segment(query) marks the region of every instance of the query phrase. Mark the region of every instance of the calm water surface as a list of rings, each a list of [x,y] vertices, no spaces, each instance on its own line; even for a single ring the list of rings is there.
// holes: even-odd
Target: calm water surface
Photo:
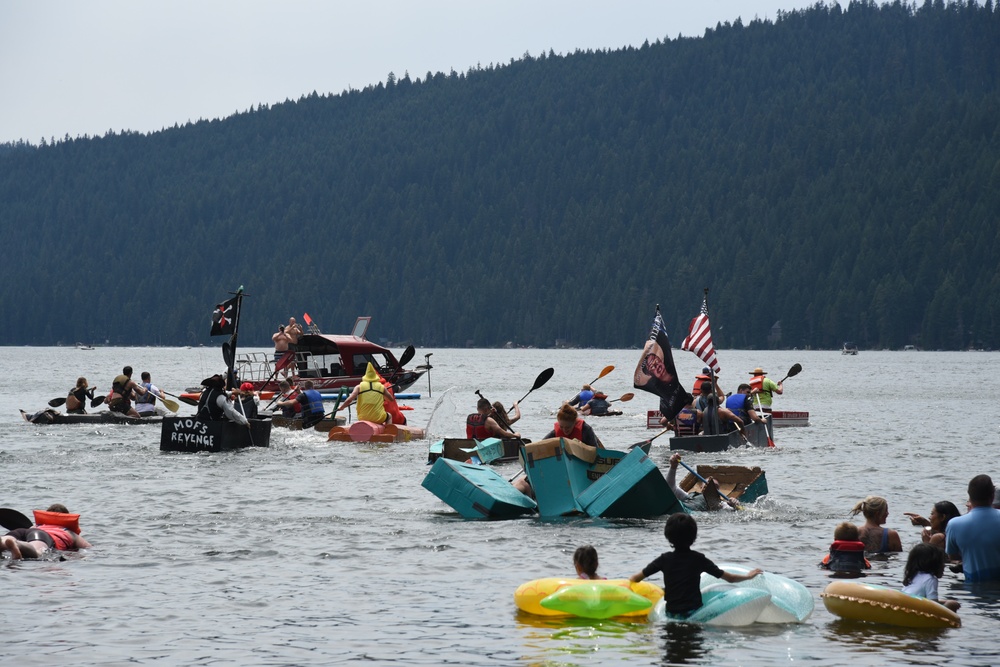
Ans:
[[[572,574],[571,552],[582,543],[597,546],[604,576],[629,576],[666,548],[661,521],[591,520],[476,522],[463,520],[419,485],[426,473],[426,442],[389,445],[328,443],[320,433],[274,430],[270,448],[220,454],[160,454],[158,426],[34,426],[21,422],[17,409],[38,410],[84,375],[103,393],[124,364],[152,372],[154,382],[174,393],[221,369],[219,349],[106,348],[89,351],[61,348],[0,348],[0,504],[26,512],[59,501],[80,514],[85,536],[96,546],[67,560],[0,564],[4,627],[0,664],[178,664],[301,665],[346,663],[490,665],[497,664],[553,665],[1000,664],[998,589],[972,589],[947,572],[940,592],[962,601],[962,629],[926,632],[844,623],[826,611],[818,595],[830,580],[817,566],[839,521],[867,494],[884,495],[890,505],[889,527],[899,530],[906,550],[920,540],[903,511],[929,512],[934,501],[948,499],[963,507],[968,479],[984,471],[999,480],[996,396],[1000,394],[1000,354],[987,353],[865,352],[853,357],[833,352],[720,352],[723,385],[728,391],[760,364],[777,380],[797,361],[805,370],[787,382],[777,407],[811,411],[811,427],[778,429],[778,449],[686,455],[687,462],[760,465],[766,472],[771,494],[753,509],[735,516],[702,514],[697,548],[714,560],[760,567],[799,580],[813,592],[818,608],[804,625],[724,629],[610,621],[546,621],[518,614],[511,596],[517,585],[532,578]],[[415,385],[411,424],[427,425],[433,437],[460,436],[479,389],[490,399],[510,403],[524,394],[545,366],[557,369],[551,382],[525,399],[519,430],[528,437],[541,438],[551,426],[555,409],[610,363],[618,368],[596,384],[613,398],[629,391],[638,351],[440,350],[434,351],[432,377]],[[655,397],[639,392],[623,416],[592,420],[605,445],[619,449],[648,437],[644,412],[657,406]],[[868,582],[900,587],[905,555],[875,561]],[[703,365],[691,353],[676,352],[678,368],[688,383]],[[652,456],[665,469],[669,445],[658,440]]]

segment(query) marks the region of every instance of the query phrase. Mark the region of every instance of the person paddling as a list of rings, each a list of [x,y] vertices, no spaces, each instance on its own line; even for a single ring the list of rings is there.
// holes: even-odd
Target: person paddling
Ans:
[[[357,400],[358,405],[357,410],[358,419],[379,424],[391,423],[391,416],[385,411],[385,387],[379,380],[379,376],[375,370],[374,366],[369,362],[363,379],[355,388],[338,410],[344,410]]]
[[[94,398],[94,388],[89,387],[86,377],[79,377],[74,388],[68,394],[66,400],[66,410],[67,414],[86,414],[86,400]]]
[[[146,390],[131,379],[133,372],[132,366],[125,366],[120,375],[116,376],[112,383],[112,392],[104,399],[111,411],[133,417],[141,417],[132,405],[131,400],[135,395],[145,396]]]

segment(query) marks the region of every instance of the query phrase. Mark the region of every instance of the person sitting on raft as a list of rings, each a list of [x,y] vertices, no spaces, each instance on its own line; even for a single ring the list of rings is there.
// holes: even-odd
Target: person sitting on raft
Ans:
[[[133,372],[132,366],[125,366],[121,374],[115,377],[112,383],[112,392],[106,397],[105,402],[109,407],[110,411],[133,417],[141,416],[132,406],[131,401],[134,395],[142,396],[146,394],[146,390],[131,379]]]
[[[44,524],[12,530],[0,538],[0,552],[9,551],[12,559],[38,558],[51,550],[65,551],[92,547],[90,543],[72,529],[79,530],[78,515],[70,515],[68,510],[64,505],[57,503],[50,506],[46,512],[52,515],[49,520],[55,521],[60,519],[59,515],[67,515],[62,522],[68,525]]]
[[[391,416],[386,411],[384,406],[386,391],[384,386],[379,380],[379,376],[370,361],[362,380],[338,409],[338,411],[343,410],[350,406],[353,402],[357,401],[357,415],[359,420],[367,421],[379,424],[386,424],[391,423]]]
[[[703,605],[700,587],[700,574],[704,572],[731,583],[749,580],[764,572],[756,568],[743,575],[725,572],[702,554],[691,549],[697,537],[697,522],[690,514],[676,513],[667,518],[664,530],[665,537],[672,546],[674,551],[662,553],[639,572],[629,577],[632,583],[638,582],[658,572],[664,572],[664,597],[668,614],[675,618],[687,618]]]
[[[259,397],[251,382],[243,382],[238,391],[234,391],[234,402],[238,400],[239,404],[234,408],[249,419],[257,419],[259,414]]]
[[[597,569],[599,565],[598,555],[596,549],[590,545],[585,545],[576,549],[573,556],[573,563],[577,574],[577,578],[587,580],[602,580],[607,578],[597,575]]]
[[[196,416],[201,419],[212,421],[222,421],[226,419],[240,424],[249,427],[249,422],[245,416],[235,410],[225,392],[225,378],[219,373],[203,380],[200,384],[206,389],[202,391],[197,407]]]
[[[877,496],[868,496],[862,501],[856,504],[852,510],[851,515],[863,514],[866,520],[865,524],[859,529],[859,540],[865,544],[866,551],[870,553],[880,553],[901,552],[902,548],[900,538],[897,531],[883,527],[888,515],[888,504],[884,498]]]
[[[825,556],[820,565],[824,568],[839,573],[861,573],[863,569],[870,569],[872,564],[864,557],[865,547],[864,543],[859,540],[859,528],[853,523],[846,521],[839,523],[834,532],[834,541],[830,546],[829,553]]]
[[[290,408],[297,402],[301,407],[301,414],[304,428],[308,428],[322,421],[325,415],[322,397],[319,391],[315,390],[313,382],[306,379],[302,384],[302,388],[296,397],[279,402],[275,405],[283,410]]]
[[[593,447],[601,447],[600,441],[592,427],[579,417],[576,409],[565,402],[557,413],[557,419],[552,430],[545,437],[545,439],[559,437],[577,440]]]
[[[492,437],[514,439],[521,437],[519,433],[510,431],[500,425],[494,415],[494,406],[485,398],[480,398],[477,404],[477,412],[468,415],[466,422],[466,437],[470,439],[483,440]]]
[[[737,502],[720,494],[717,481],[712,477],[707,478],[705,487],[701,493],[690,493],[683,490],[676,482],[676,476],[678,465],[681,459],[680,453],[675,453],[671,455],[669,468],[666,479],[675,496],[688,510],[699,511],[734,510]]]
[[[584,384],[581,390],[568,404],[572,406],[582,408],[588,404],[591,399],[595,396],[595,392],[589,384]]]
[[[66,410],[67,414],[86,414],[85,406],[86,400],[94,398],[94,388],[90,388],[85,377],[79,377],[74,388],[68,394],[66,400]]]
[[[608,400],[608,396],[603,392],[597,391],[589,402],[582,406],[580,412],[585,415],[604,416],[610,414],[610,404]]]
[[[698,399],[705,398],[705,408],[700,417],[703,435],[718,435],[737,430],[742,430],[744,425],[743,420],[727,408],[718,404],[718,398],[715,394],[703,395]]]

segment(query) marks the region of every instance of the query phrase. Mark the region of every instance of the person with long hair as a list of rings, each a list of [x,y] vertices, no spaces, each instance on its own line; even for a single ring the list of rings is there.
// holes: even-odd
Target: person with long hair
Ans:
[[[888,504],[884,498],[877,496],[868,496],[862,501],[856,504],[852,510],[850,515],[855,516],[860,513],[865,517],[865,524],[859,528],[859,540],[865,544],[865,550],[870,553],[880,553],[901,552],[902,548],[900,538],[897,531],[884,527],[888,514]]]
[[[921,537],[922,542],[944,549],[947,523],[952,519],[961,515],[960,511],[954,503],[945,500],[934,503],[928,519],[916,513],[903,513],[911,519],[912,525],[924,527]]]

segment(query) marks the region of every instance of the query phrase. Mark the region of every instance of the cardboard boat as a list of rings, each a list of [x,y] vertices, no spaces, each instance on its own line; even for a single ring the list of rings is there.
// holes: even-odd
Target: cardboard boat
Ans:
[[[21,417],[27,422],[40,425],[61,424],[123,424],[136,425],[161,424],[164,418],[156,415],[145,417],[133,417],[105,410],[100,412],[83,414],[70,414],[62,413],[49,409],[34,413],[28,413],[24,410],[20,410]]]
[[[482,463],[504,463],[516,461],[518,457],[521,445],[529,442],[523,439],[504,439],[490,438],[480,441],[474,439],[458,438],[445,438],[431,444],[428,451],[428,463],[434,463],[438,458],[442,457],[467,463],[474,455]]]
[[[723,465],[699,465],[695,468],[702,478],[714,477],[719,484],[719,493],[743,503],[751,503],[768,494],[768,488],[765,473],[758,467],[754,467]],[[695,475],[689,473],[678,485],[685,491],[701,493],[704,486]]]
[[[378,442],[382,443],[403,442],[422,439],[426,436],[424,429],[406,425],[397,425],[391,424],[385,425],[367,421],[359,420],[346,427],[338,426],[329,430],[328,441],[357,442]]]
[[[271,430],[271,420],[249,419],[250,428],[227,420],[219,421],[204,420],[196,417],[165,417],[162,423],[160,443],[160,451],[187,452],[218,452],[250,447],[268,447]]]
[[[471,519],[510,519],[534,512],[537,508],[535,501],[517,490],[505,479],[489,467],[464,463],[441,457],[435,461],[421,485],[451,507],[463,517]]]
[[[739,431],[716,435],[696,435],[674,436],[669,439],[671,451],[679,450],[698,452],[721,452],[733,447],[747,446],[762,447],[768,447],[768,429],[762,424],[752,422],[744,427],[742,436]]]

